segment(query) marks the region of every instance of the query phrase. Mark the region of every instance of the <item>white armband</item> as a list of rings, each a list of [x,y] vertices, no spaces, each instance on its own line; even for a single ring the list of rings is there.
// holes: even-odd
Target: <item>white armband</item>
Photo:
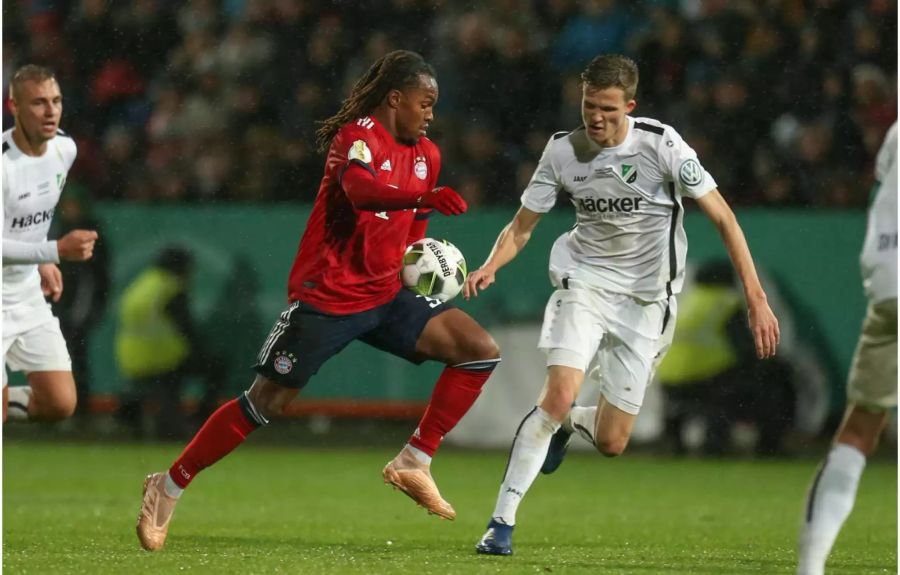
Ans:
[[[57,240],[46,240],[42,242],[25,242],[6,239],[2,239],[2,265],[21,264],[59,263],[59,258]]]

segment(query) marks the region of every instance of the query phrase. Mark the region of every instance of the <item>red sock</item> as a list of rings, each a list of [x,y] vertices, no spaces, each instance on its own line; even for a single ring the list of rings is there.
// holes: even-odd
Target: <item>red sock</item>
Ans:
[[[211,415],[170,468],[169,473],[174,483],[185,489],[199,471],[213,464],[239,446],[249,434],[265,422],[255,411],[245,394],[236,399],[227,402]]]
[[[428,406],[415,432],[409,441],[410,445],[430,455],[434,455],[445,434],[452,430],[458,422],[468,411],[479,395],[484,384],[491,374],[499,359],[467,363],[465,367],[446,367],[436,383]]]

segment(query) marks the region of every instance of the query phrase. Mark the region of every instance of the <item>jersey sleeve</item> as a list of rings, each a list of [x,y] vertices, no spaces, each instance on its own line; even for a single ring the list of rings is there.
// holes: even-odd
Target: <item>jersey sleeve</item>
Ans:
[[[352,163],[358,163],[375,176],[375,160],[381,152],[380,142],[372,130],[355,123],[344,125],[337,133],[332,143],[328,159],[329,168],[333,170],[339,181],[347,167]]]
[[[670,178],[675,183],[682,195],[696,199],[717,188],[715,180],[700,163],[696,153],[673,128],[666,126],[659,144],[659,153],[660,167],[665,177]]]
[[[542,155],[529,183],[521,197],[521,202],[524,207],[536,213],[545,213],[550,211],[556,203],[557,196],[561,188],[561,184],[557,170],[553,164],[553,148],[556,137],[551,137]]]
[[[30,264],[51,263],[59,263],[58,246],[56,241],[48,240],[33,243],[13,240],[2,238],[2,265]]]
[[[895,159],[897,154],[897,123],[895,122],[889,129],[876,158],[875,171],[875,179],[879,182],[883,182],[887,175],[887,173]]]
[[[67,171],[71,169],[77,156],[77,146],[75,142],[71,137],[66,136],[64,137],[58,137],[60,153],[63,159]]]

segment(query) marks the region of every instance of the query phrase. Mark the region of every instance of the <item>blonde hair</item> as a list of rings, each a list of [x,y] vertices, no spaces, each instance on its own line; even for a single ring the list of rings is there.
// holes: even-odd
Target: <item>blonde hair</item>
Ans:
[[[55,73],[50,68],[32,64],[21,66],[14,74],[10,82],[10,96],[14,101],[18,101],[16,96],[22,84],[28,81],[38,82],[38,83],[50,80],[56,81]]]

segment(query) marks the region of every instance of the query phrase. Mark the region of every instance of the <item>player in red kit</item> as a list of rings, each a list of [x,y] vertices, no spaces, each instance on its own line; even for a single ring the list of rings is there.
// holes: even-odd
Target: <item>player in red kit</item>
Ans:
[[[416,52],[394,51],[379,59],[359,80],[337,114],[323,123],[317,134],[321,150],[327,150],[325,172],[289,278],[289,304],[265,340],[255,365],[257,376],[251,388],[213,413],[168,471],[148,475],[144,483],[144,496],[136,530],[143,549],[154,551],[163,547],[176,501],[197,473],[233,451],[251,432],[279,414],[324,363],[355,339],[416,363],[432,358],[447,365],[436,383],[428,406],[408,444],[383,468],[384,481],[401,490],[431,513],[453,520],[456,511],[441,496],[430,474],[431,459],[442,439],[469,410],[500,358],[498,347],[488,333],[464,311],[401,288],[399,273],[406,246],[425,236],[428,217],[435,211],[447,216],[466,212],[466,202],[450,187],[437,187],[441,157],[437,146],[425,137],[439,93],[434,71]]]

